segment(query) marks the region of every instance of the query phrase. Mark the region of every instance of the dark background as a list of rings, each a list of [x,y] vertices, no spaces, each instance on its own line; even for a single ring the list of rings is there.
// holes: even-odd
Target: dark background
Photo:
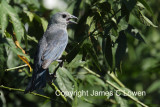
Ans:
[[[43,0],[0,0],[0,86],[0,105],[3,107],[47,107],[51,106],[56,107],[62,106],[85,107],[126,107],[145,106],[143,103],[151,107],[158,107],[160,104],[159,100],[160,98],[160,45],[160,32],[159,28],[160,22],[160,1],[154,0],[149,1],[141,0],[63,0],[54,0],[55,4],[48,9],[50,7],[45,6]],[[69,37],[69,42],[63,56],[65,60],[64,66],[57,71],[57,78],[53,80],[54,86],[50,87],[48,84],[44,89],[44,91],[34,91],[44,96],[29,94],[22,94],[27,85],[32,74],[29,68],[25,64],[24,60],[28,60],[29,64],[33,67],[33,59],[37,44],[46,29],[49,20],[51,15],[60,11],[66,11],[78,17],[79,19],[77,25],[69,25],[68,29]],[[147,96],[124,96],[122,92],[120,97],[115,95],[108,96],[87,96],[79,97],[75,96],[71,97],[67,96],[60,96],[58,97],[54,94],[57,88],[63,91],[76,91],[87,90],[91,93],[93,90],[102,91],[109,91],[116,92],[117,88],[120,92],[124,89],[126,93],[130,90],[137,92],[145,91]],[[50,66],[50,72],[53,72],[58,63],[54,61]],[[26,54],[24,54],[20,48],[15,44],[18,43],[24,50]],[[16,55],[23,55],[23,61]],[[50,98],[42,98],[47,95]],[[18,67],[22,65],[26,67]]]

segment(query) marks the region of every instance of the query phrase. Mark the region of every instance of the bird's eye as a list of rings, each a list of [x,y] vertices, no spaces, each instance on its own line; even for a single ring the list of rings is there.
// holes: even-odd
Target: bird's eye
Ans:
[[[64,18],[66,18],[66,15],[64,14],[61,16]]]

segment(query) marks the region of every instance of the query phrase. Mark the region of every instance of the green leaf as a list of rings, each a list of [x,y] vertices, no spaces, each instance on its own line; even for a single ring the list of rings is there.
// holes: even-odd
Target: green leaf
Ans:
[[[28,11],[24,11],[27,15],[29,18],[30,22],[32,22],[34,18],[34,14]]]
[[[82,60],[82,55],[78,55],[66,66],[69,68],[76,68],[80,66],[82,66],[87,62],[83,61]]]
[[[145,0],[136,0],[143,4],[148,11],[152,14],[153,14],[152,10],[148,4],[147,4]]]
[[[105,41],[106,41],[105,44],[105,49],[104,54],[107,61],[110,67],[112,68],[113,62],[112,49],[112,41],[110,37],[111,36],[108,36]]]
[[[30,60],[29,61],[30,57],[22,52],[22,50],[16,47],[12,39],[10,38],[6,38],[6,40],[5,45],[9,47],[15,54],[20,55],[26,57],[29,62]]]
[[[42,18],[34,13],[28,11],[24,11],[27,15],[28,16],[30,21],[32,22],[34,18],[41,24],[42,24],[43,30],[46,31],[48,24],[48,22],[43,18]]]
[[[87,32],[91,32],[94,31],[95,27],[95,22],[93,20],[93,15],[92,17],[88,17],[86,23],[86,25],[87,23],[89,27],[89,31]]]
[[[13,25],[14,31],[18,41],[19,41],[20,44],[20,42],[22,37],[24,37],[24,29],[18,15],[14,9],[14,8],[11,7],[6,1],[7,0],[3,0],[1,4],[4,10],[9,16],[11,20],[11,22]]]
[[[120,106],[121,107],[128,107],[128,103],[127,100],[123,99],[122,97],[115,94],[116,95],[114,95],[117,102]]]
[[[73,81],[71,82],[75,82],[74,78],[68,70],[64,68],[59,68],[64,72],[62,73],[66,74],[69,79]]]
[[[48,24],[48,22],[43,18],[41,18],[41,20],[42,26],[44,31],[46,31]]]
[[[135,38],[139,40],[140,41],[144,42],[145,43],[144,39],[142,37],[138,31],[138,30],[133,27],[133,26],[129,24],[127,29],[125,31]]]
[[[2,37],[4,34],[5,29],[6,30],[8,23],[8,16],[6,11],[5,10],[4,6],[1,4],[0,5],[0,22],[2,30]]]
[[[96,53],[97,55],[101,50],[100,45],[97,39],[92,35],[91,34],[90,39],[91,41],[93,46]]]
[[[147,17],[143,15],[141,11],[139,11],[140,13],[140,18],[141,22],[148,26],[157,27],[159,26],[154,25]]]
[[[126,30],[128,26],[128,22],[126,22],[126,21],[123,17],[118,24],[119,28],[118,26],[119,30],[119,31],[124,30]]]
[[[160,86],[160,80],[156,80],[155,82],[151,84],[147,90],[148,93],[151,93],[155,91],[160,89],[159,84]]]
[[[35,19],[40,23],[41,23],[44,31],[46,31],[48,24],[48,22],[43,18],[42,18],[39,16],[33,13],[31,14],[33,14]]]
[[[92,59],[95,64],[100,71],[101,71],[100,66],[98,59],[98,58],[91,45],[92,44],[86,43],[82,45],[84,46],[83,47],[87,52]]]
[[[96,85],[101,86],[105,88],[106,86],[103,80],[99,79],[97,76],[91,75],[86,75],[86,78],[85,78],[88,83],[93,86]]]
[[[56,76],[57,76],[56,80],[60,89],[62,90],[60,91],[67,92],[73,92],[74,88],[73,89],[73,84],[70,80],[70,78],[73,82],[74,81],[73,77],[68,73],[70,72],[67,72],[67,70],[63,68],[59,68],[57,72],[56,71]],[[72,99],[73,99],[73,96],[68,94],[64,95],[67,96]]]
[[[137,96],[136,98],[137,92],[135,91],[133,91],[125,87],[119,87],[124,91],[122,91],[124,96],[126,96],[130,97],[130,96],[136,100],[138,100]],[[126,95],[129,94],[131,96]]]
[[[116,63],[116,67],[120,70],[121,62],[124,56],[125,56],[127,45],[127,39],[125,34],[124,31],[120,31],[122,32],[119,32],[119,36],[117,40],[115,41],[119,44],[118,45],[115,56]]]
[[[32,37],[28,35],[27,36],[27,40],[30,40],[36,42],[34,43],[38,43],[38,41],[34,36]]]

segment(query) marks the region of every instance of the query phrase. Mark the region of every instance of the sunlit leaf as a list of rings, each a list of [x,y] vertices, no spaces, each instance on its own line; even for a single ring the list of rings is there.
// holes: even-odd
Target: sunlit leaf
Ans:
[[[25,58],[29,59],[29,55],[28,57],[27,55],[23,53],[21,49],[17,48],[12,39],[8,38],[6,38],[7,42],[6,40],[5,45],[12,49],[12,51],[16,53],[17,55],[21,55],[27,57]]]
[[[44,31],[46,31],[48,24],[48,22],[43,18],[41,18],[41,20],[42,26]]]
[[[140,19],[142,22],[143,23],[148,26],[157,27],[159,26],[154,25],[153,22],[152,22],[145,16],[141,13],[141,11],[139,11],[140,13]]]
[[[107,87],[106,86],[103,80],[102,80],[96,76],[92,75],[87,75],[86,77],[88,78],[84,79],[88,82],[89,82],[90,85],[95,86],[93,85],[98,85],[103,87]]]
[[[87,62],[83,61],[82,60],[82,55],[78,55],[66,66],[69,68],[76,68],[85,64]]]
[[[116,95],[114,95],[117,102],[120,106],[121,107],[129,107],[127,102],[128,101],[122,98],[122,97],[115,94]]]
[[[92,32],[95,28],[95,22],[93,20],[93,15],[92,17],[88,17],[87,20],[86,25],[87,23],[89,27],[89,31],[87,32]]]
[[[30,22],[32,22],[34,18],[34,14],[28,11],[24,11],[27,15],[29,18]]]
[[[27,11],[23,11],[26,13],[30,20],[32,22],[34,18],[41,24],[42,24],[43,30],[46,31],[48,24],[48,22],[43,18],[39,16],[34,13]]]
[[[5,9],[4,5],[0,4],[0,22],[2,30],[2,37],[4,34],[4,32],[7,27],[8,23],[8,19],[7,21],[8,17],[7,12]]]
[[[57,78],[56,80],[60,89],[62,90],[60,91],[68,92],[72,92],[74,90],[73,85],[73,84],[69,79],[69,78],[74,81],[72,76],[68,74],[70,73],[66,72],[66,70],[62,68],[59,68],[56,74]],[[65,94],[67,95],[65,96],[67,96],[72,99],[73,99],[73,96]]]
[[[31,14],[33,14],[35,19],[41,24],[42,24],[43,30],[46,31],[48,23],[44,18],[42,18],[34,13]]]
[[[29,63],[30,60],[28,59],[30,59],[28,55],[25,54],[25,52],[20,46],[18,42],[19,41],[15,41],[15,44],[12,39],[8,38],[7,37],[6,45],[10,47],[8,48],[12,48],[11,49],[14,53],[18,55],[18,56],[23,62],[27,64],[30,69],[31,72],[32,70],[32,69]],[[18,48],[17,49],[17,47],[18,47]]]
[[[2,0],[2,3],[1,4],[3,8],[3,10],[7,13],[11,20],[11,22],[13,25],[14,30],[16,37],[19,42],[21,42],[22,37],[24,37],[24,30],[21,22],[18,15],[14,9],[14,8],[11,7],[6,1],[7,0]]]
[[[36,42],[34,43],[38,43],[38,40],[34,37],[30,37],[32,36],[27,35],[27,40],[30,40]]]
[[[148,11],[153,14],[152,10],[145,0],[136,0],[143,4]]]

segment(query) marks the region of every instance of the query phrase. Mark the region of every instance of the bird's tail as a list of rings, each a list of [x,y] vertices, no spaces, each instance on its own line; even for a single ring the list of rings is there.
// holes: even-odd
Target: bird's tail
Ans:
[[[47,77],[49,74],[49,73],[48,69],[44,69],[42,68],[40,69],[36,72],[35,70],[33,73],[31,80],[28,85],[27,88],[26,88],[24,93],[27,94],[25,93],[31,92],[37,89],[40,89],[46,86],[47,78]]]

